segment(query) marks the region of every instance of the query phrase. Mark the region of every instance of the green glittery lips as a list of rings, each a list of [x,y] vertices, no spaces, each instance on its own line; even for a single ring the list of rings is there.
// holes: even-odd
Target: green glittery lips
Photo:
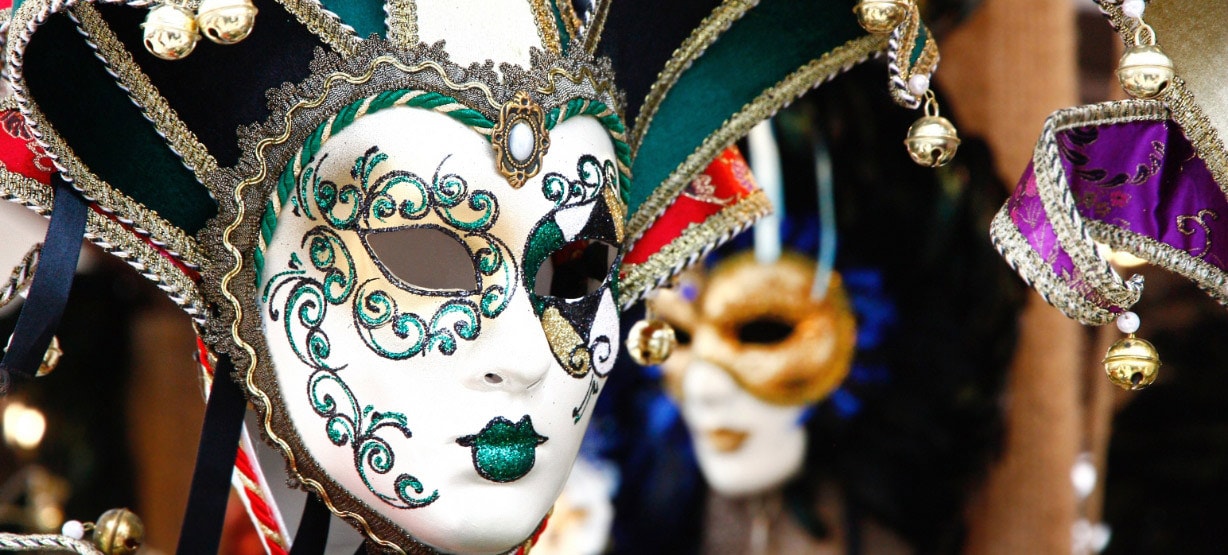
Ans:
[[[495,417],[477,434],[462,437],[455,440],[458,445],[471,448],[472,459],[475,469],[481,477],[490,481],[503,483],[515,481],[526,475],[534,467],[536,447],[549,439],[535,432],[529,415],[525,415],[515,424],[503,417]]]

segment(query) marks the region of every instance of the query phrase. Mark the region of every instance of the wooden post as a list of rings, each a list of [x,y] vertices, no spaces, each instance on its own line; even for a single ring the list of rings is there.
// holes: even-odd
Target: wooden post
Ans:
[[[1069,320],[1032,293],[1022,317],[1019,341],[1005,398],[1007,434],[1002,455],[982,491],[969,509],[968,554],[1070,554],[1077,506],[1070,473],[1082,444],[1081,403],[1085,335],[1078,324]],[[1044,119],[1053,111],[1078,104],[1074,5],[1070,0],[986,0],[970,20],[940,43],[942,61],[937,77],[952,103],[962,134],[985,137],[993,149],[1000,174],[1012,189],[1030,159]]]

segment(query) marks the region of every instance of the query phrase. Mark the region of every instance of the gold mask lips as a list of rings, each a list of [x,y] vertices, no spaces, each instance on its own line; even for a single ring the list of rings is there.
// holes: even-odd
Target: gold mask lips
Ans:
[[[801,405],[815,403],[830,394],[849,373],[856,343],[856,321],[839,275],[834,273],[825,299],[815,300],[811,294],[816,267],[812,258],[789,253],[772,263],[758,263],[751,253],[742,253],[720,263],[706,276],[697,276],[699,293],[691,302],[675,291],[663,291],[653,307],[679,331],[679,348],[663,366],[667,387],[672,396],[681,399],[681,382],[693,356],[725,369],[743,389],[763,401],[779,405]]]

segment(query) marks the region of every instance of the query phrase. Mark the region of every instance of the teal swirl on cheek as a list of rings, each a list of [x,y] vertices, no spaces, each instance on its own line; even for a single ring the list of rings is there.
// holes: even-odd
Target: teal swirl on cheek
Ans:
[[[387,475],[395,465],[395,454],[389,442],[378,434],[384,430],[395,432],[408,440],[412,435],[405,417],[402,413],[376,411],[372,405],[361,406],[347,384],[332,370],[322,368],[315,371],[309,380],[309,395],[315,413],[327,419],[325,429],[329,440],[336,446],[352,446],[355,468],[367,489],[384,502],[396,508],[411,509],[426,506],[439,498],[438,489],[422,497],[426,487],[412,474],[402,473],[393,480],[391,493],[373,483],[372,474]],[[339,405],[337,398],[344,400]]]

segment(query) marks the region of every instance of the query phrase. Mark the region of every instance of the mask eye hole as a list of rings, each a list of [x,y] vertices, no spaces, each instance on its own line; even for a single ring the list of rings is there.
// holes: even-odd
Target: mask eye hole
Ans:
[[[602,286],[617,258],[618,248],[603,241],[587,239],[579,239],[566,244],[547,257],[535,276],[534,293],[539,296],[548,296],[566,299],[579,299],[598,290]]]
[[[739,341],[744,344],[774,345],[781,342],[791,336],[794,330],[794,324],[776,318],[766,317],[759,317],[743,323],[736,327],[736,334]]]
[[[476,270],[471,254],[458,237],[434,227],[417,227],[385,231],[376,231],[365,235],[364,239],[375,261],[387,278],[395,283],[407,285],[417,289],[476,291],[478,287]]]

